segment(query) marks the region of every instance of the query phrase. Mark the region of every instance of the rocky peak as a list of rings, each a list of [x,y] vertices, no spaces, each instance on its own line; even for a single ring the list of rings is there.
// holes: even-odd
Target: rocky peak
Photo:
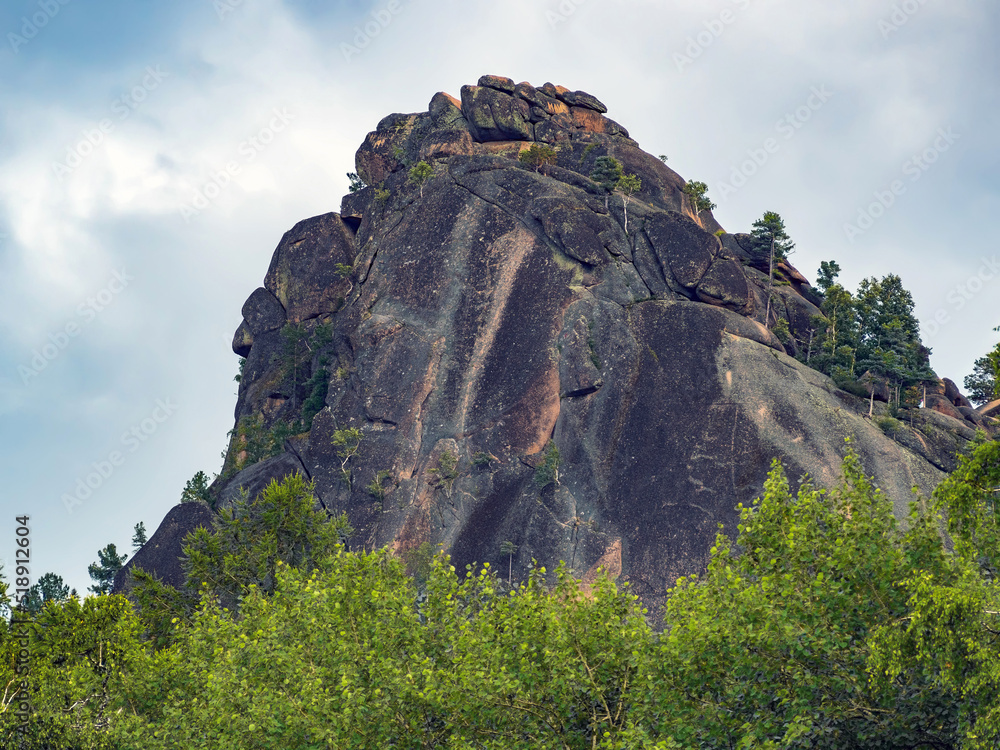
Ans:
[[[332,512],[346,511],[358,533],[350,544],[368,548],[387,545],[402,553],[426,542],[449,549],[458,564],[499,561],[512,542],[514,575],[524,575],[534,558],[551,569],[560,558],[583,577],[603,567],[632,582],[637,593],[653,606],[678,576],[700,570],[720,522],[733,530],[739,505],[758,497],[772,457],[781,458],[792,478],[808,473],[822,486],[836,482],[847,436],[902,515],[916,486],[929,493],[972,432],[962,418],[933,411],[897,441],[867,418],[868,404],[794,359],[764,323],[766,275],[747,235],[726,234],[708,211],[694,212],[680,176],[636,144],[595,96],[546,83],[540,87],[486,75],[457,98],[438,92],[424,113],[388,115],[366,138],[356,154],[357,173],[366,185],[343,199],[341,210],[299,222],[279,242],[261,288],[249,295],[232,348],[244,358],[233,434],[222,476],[211,489],[218,505],[294,471],[314,480],[318,502]],[[782,262],[773,310],[796,332],[807,331],[820,299],[794,267]],[[589,176],[600,156],[612,156],[642,183],[626,210],[621,196],[610,198]],[[535,142],[555,149],[555,163],[534,170],[517,160]],[[421,160],[433,167],[427,182],[417,185],[409,173]]]

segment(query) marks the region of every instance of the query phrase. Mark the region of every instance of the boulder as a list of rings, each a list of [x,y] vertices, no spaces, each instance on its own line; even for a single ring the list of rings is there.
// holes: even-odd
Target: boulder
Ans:
[[[182,588],[187,580],[181,565],[184,541],[188,534],[201,527],[213,530],[216,516],[206,504],[198,502],[176,504],[166,515],[150,538],[116,574],[111,593],[128,595],[133,587],[131,572],[135,567],[151,573],[163,582],[176,588]]]
[[[530,140],[534,134],[530,119],[530,108],[526,102],[511,95],[513,91],[513,83],[510,95],[496,89],[479,86],[464,86],[461,90],[462,112],[469,124],[470,130],[475,138],[480,141],[515,140]]]
[[[986,418],[996,418],[1000,417],[1000,400],[994,400],[977,408],[977,411],[980,416]]]
[[[285,234],[275,250],[264,283],[265,288],[272,293],[285,311],[288,322],[296,323],[335,312],[344,302],[352,284],[347,271],[354,263],[355,251],[353,235],[337,213],[329,213],[300,222]]]
[[[925,400],[925,407],[944,415],[963,422],[966,416],[946,396],[935,393],[928,393]]]
[[[513,80],[506,77],[491,75],[484,75],[479,78],[478,82],[478,86],[494,89],[506,93],[513,94],[515,90],[515,85]]]
[[[955,407],[973,407],[966,397],[962,395],[956,384],[948,378],[944,378],[942,382],[944,386],[944,395]]]
[[[280,329],[285,324],[287,319],[285,310],[281,303],[270,290],[262,287],[257,289],[251,294],[243,305],[242,312],[244,323],[251,336],[255,336]]]
[[[688,288],[696,287],[708,270],[721,247],[719,239],[706,232],[694,222],[682,216],[665,212],[659,212],[652,215],[645,224],[643,230],[650,242],[661,264],[670,271],[679,284]]]
[[[245,320],[243,321],[238,328],[234,335],[232,346],[233,351],[239,356],[244,358],[249,355],[253,342],[253,336]]]

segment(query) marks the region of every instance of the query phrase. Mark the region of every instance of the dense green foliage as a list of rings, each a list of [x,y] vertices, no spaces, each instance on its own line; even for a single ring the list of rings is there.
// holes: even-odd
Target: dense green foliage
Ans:
[[[544,144],[535,142],[528,148],[520,152],[518,156],[519,162],[531,168],[536,172],[549,165],[555,164],[558,156],[558,154],[556,150]]]
[[[88,589],[93,593],[98,595],[109,594],[113,586],[115,576],[127,560],[128,555],[121,555],[117,552],[116,545],[110,543],[104,548],[98,551],[98,562],[88,565],[88,573],[94,582]]]
[[[787,256],[794,249],[794,244],[787,233],[782,217],[778,213],[771,211],[766,211],[762,217],[753,223],[751,233],[751,242],[755,251],[771,257],[775,260],[787,260]]]
[[[965,387],[968,392],[970,401],[978,405],[984,404],[996,399],[1000,399],[1000,342],[990,352],[975,361],[973,373],[965,377],[964,382]]]
[[[835,261],[821,263],[817,285],[822,292],[821,315],[812,319],[816,334],[808,351],[808,365],[832,377],[841,386],[848,385],[864,374],[888,387],[892,407],[902,406],[906,401],[906,390],[922,382],[937,379],[929,365],[930,350],[922,344],[912,296],[903,286],[900,277],[890,274],[881,279],[865,278],[853,294],[835,281],[841,269]]]
[[[187,481],[181,495],[181,502],[201,502],[210,503],[211,499],[209,491],[209,477],[202,471],[198,471],[191,479]],[[135,544],[135,537],[132,543]]]
[[[32,613],[37,613],[42,610],[46,601],[60,602],[70,598],[70,588],[59,575],[50,572],[43,575],[30,587],[27,595],[21,603],[22,608]]]
[[[23,746],[30,748],[404,748],[993,748],[1000,739],[1000,595],[996,575],[1000,560],[1000,442],[984,442],[928,500],[914,502],[907,527],[898,526],[888,499],[870,483],[852,452],[845,458],[843,483],[830,493],[804,483],[794,490],[777,463],[758,502],[742,509],[735,539],[719,533],[706,574],[680,579],[669,593],[659,633],[637,599],[605,578],[584,587],[563,566],[551,574],[538,567],[524,581],[508,584],[487,565],[460,575],[426,544],[407,566],[388,551],[352,552],[342,546],[346,528],[314,507],[311,489],[300,477],[273,484],[256,501],[243,500],[223,516],[214,532],[199,531],[187,545],[189,581],[201,587],[200,598],[137,581],[139,614],[120,596],[49,602],[25,624],[0,625],[0,677],[8,689],[0,706],[0,745],[14,746],[18,634],[32,655],[25,679],[33,707]],[[942,521],[955,550],[942,543]],[[513,545],[498,550],[509,559]]]
[[[706,183],[698,181],[689,180],[681,191],[685,194],[688,195],[697,215],[704,210],[712,210],[717,206],[707,196],[708,187]]]

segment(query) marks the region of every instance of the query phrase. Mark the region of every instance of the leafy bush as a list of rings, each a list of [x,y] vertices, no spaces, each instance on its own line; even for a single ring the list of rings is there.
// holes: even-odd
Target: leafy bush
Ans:
[[[533,143],[529,148],[520,152],[518,156],[519,161],[537,172],[544,167],[555,163],[557,158],[557,151],[549,146],[539,143]]]
[[[548,442],[542,461],[536,469],[534,476],[534,482],[540,490],[552,484],[558,485],[559,481],[559,476],[560,454],[558,448],[551,438]]]
[[[894,436],[903,429],[903,423],[899,420],[891,416],[885,415],[887,416],[877,416],[873,420],[882,431],[884,433],[890,436]]]

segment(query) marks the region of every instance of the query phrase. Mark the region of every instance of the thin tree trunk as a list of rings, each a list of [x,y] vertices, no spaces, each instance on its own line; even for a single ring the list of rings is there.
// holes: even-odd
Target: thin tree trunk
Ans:
[[[770,250],[769,276],[767,292],[767,301],[764,325],[769,328],[769,323],[771,303],[771,299],[773,280],[774,254],[774,238],[772,235]]]

